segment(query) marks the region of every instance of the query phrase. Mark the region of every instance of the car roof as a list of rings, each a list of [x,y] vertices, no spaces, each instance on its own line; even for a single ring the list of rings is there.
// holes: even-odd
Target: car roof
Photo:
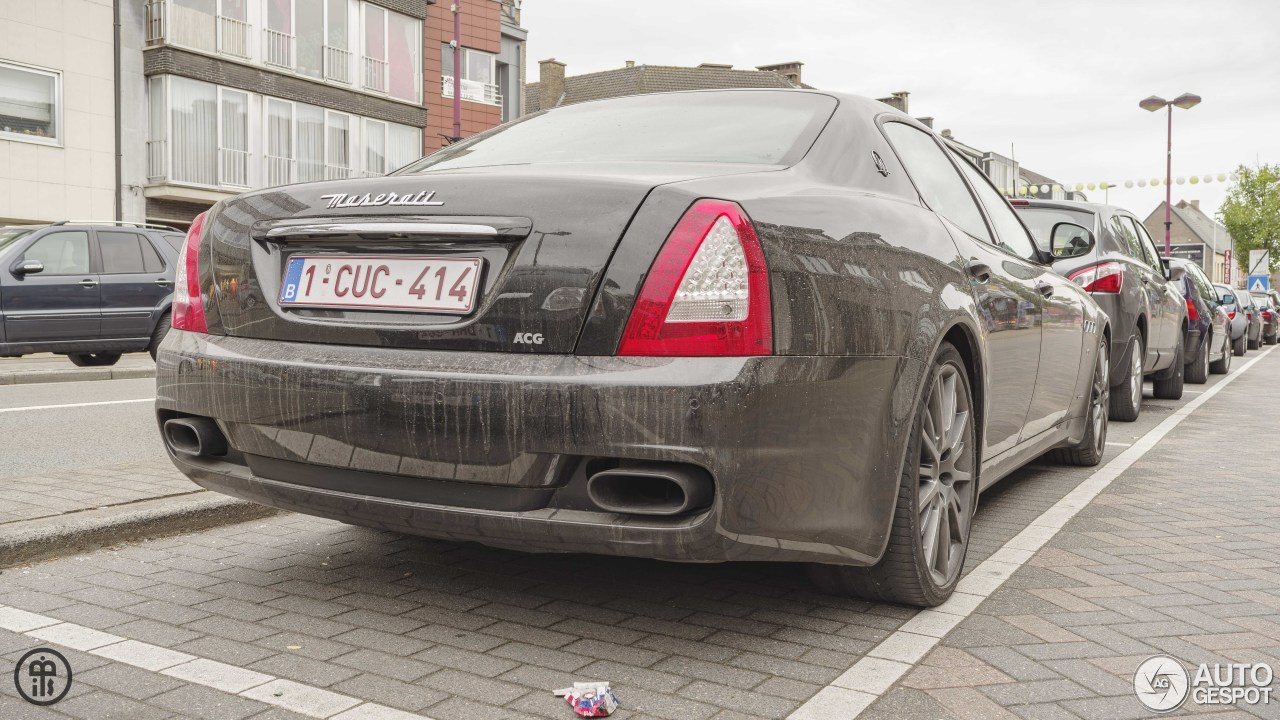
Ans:
[[[1016,209],[1037,208],[1044,208],[1070,210],[1102,214],[1124,213],[1137,218],[1135,214],[1123,208],[1103,203],[1097,203],[1084,201],[1030,198],[1014,198],[1015,203],[1011,203]]]

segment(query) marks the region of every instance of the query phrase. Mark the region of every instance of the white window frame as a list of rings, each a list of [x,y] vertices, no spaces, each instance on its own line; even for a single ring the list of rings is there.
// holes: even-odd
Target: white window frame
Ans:
[[[361,2],[360,15],[360,36],[361,58],[358,85],[364,91],[387,96],[390,83],[390,65],[387,57],[389,48],[388,31],[388,9],[370,2]],[[382,58],[375,58],[370,55],[368,40],[369,11],[372,6],[382,13],[382,42],[383,54]],[[368,71],[364,66],[367,59],[375,60],[383,64],[383,83],[385,87],[381,89],[371,87],[365,83]]]
[[[253,168],[253,153],[254,139],[251,132],[252,125],[253,93],[220,85],[214,85],[217,89],[217,117],[216,136],[217,157],[216,161],[217,177],[217,186],[221,188],[230,188],[238,190],[248,189],[254,187]],[[224,97],[229,94],[244,96],[244,116],[245,147],[243,151],[232,148],[224,147],[224,132],[226,128],[224,116]],[[244,170],[245,180],[244,184],[230,183],[224,177],[224,152],[231,153],[244,152]]]
[[[64,132],[63,115],[64,108],[63,93],[62,72],[7,60],[0,60],[0,67],[48,77],[53,79],[53,115],[54,133],[53,137],[43,137],[8,131],[0,130],[0,140],[6,140],[57,147],[62,147],[64,143],[63,136]]]
[[[494,88],[495,100],[491,102],[467,97],[464,90],[463,101],[501,107],[502,103],[502,89],[498,82],[497,66],[498,62],[498,54],[462,46],[459,60],[462,65],[458,74],[460,82],[478,82],[468,77],[469,59],[469,54],[474,53],[488,56],[490,63],[490,77],[493,82],[481,83],[481,85]],[[446,91],[446,84],[453,81],[455,75],[442,73],[441,96],[452,99],[453,95]],[[442,51],[451,45],[450,43],[441,43]]]
[[[297,151],[298,137],[297,102],[268,95],[262,95],[262,187],[276,187],[297,182]],[[271,119],[270,108],[273,103],[281,103],[288,107],[289,144],[289,157],[271,155]],[[285,181],[279,185],[270,185],[272,175],[271,166],[273,159],[285,159],[287,169]]]
[[[289,25],[290,31],[287,33],[271,28],[269,24],[270,10],[270,0],[259,0],[259,16],[262,30],[261,34],[263,44],[258,61],[263,67],[275,70],[284,70],[302,77],[309,77],[297,72],[297,31],[296,0],[289,0]],[[266,62],[268,32],[273,32],[288,37],[288,65],[282,65]]]

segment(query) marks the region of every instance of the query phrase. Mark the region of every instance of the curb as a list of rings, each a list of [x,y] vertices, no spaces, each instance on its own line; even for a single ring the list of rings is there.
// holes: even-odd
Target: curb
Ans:
[[[0,525],[0,569],[88,551],[123,542],[163,537],[268,517],[283,512],[276,509],[202,490],[187,494]]]
[[[0,375],[0,385],[67,382],[126,379],[153,378],[157,375],[154,368],[78,368],[62,370],[47,370],[17,371]]]

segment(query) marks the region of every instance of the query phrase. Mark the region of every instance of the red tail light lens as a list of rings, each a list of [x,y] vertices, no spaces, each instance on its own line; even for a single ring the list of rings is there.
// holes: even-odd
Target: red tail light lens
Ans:
[[[1199,315],[1194,303],[1190,297],[1186,299],[1187,312],[1189,321],[1196,322],[1199,320]]]
[[[1264,311],[1266,310],[1262,311],[1262,315],[1263,319],[1269,320],[1272,319],[1272,313],[1269,311]]]
[[[193,221],[187,234],[178,260],[175,281],[175,288],[172,305],[172,325],[174,329],[208,333],[200,287],[198,263],[202,232],[207,213],[201,213]]]
[[[1236,316],[1236,312],[1235,311],[1231,311],[1227,313],[1228,317],[1230,320],[1234,320]]]
[[[672,230],[653,264],[633,308],[618,349],[619,356],[747,356],[768,355],[772,353],[772,321],[767,265],[752,223],[740,206],[728,201],[705,199],[695,202]]]
[[[1067,277],[1081,286],[1086,291],[1092,292],[1113,293],[1121,292],[1123,284],[1123,268],[1118,262],[1106,262],[1082,269]]]

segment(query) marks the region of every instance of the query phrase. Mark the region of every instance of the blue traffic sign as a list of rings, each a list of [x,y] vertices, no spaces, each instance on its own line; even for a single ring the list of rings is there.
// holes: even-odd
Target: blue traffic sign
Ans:
[[[1270,288],[1270,278],[1266,275],[1249,275],[1246,286],[1249,292],[1267,292]]]

